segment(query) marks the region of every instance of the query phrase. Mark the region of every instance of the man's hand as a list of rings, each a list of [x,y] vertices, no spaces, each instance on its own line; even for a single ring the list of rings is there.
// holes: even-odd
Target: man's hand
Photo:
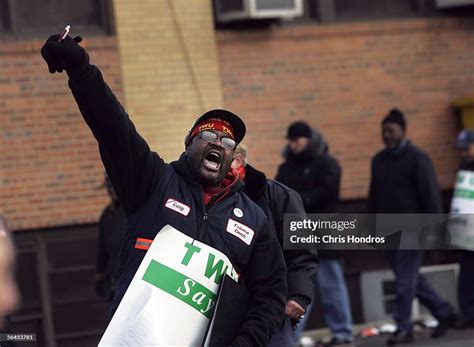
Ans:
[[[285,314],[290,318],[296,320],[300,319],[305,313],[305,312],[304,308],[295,301],[293,300],[289,300],[286,305],[285,310]]]
[[[59,34],[56,34],[49,37],[41,49],[41,54],[48,65],[49,71],[51,73],[59,72],[60,74],[64,69],[69,73],[79,72],[89,65],[89,57],[87,53],[78,43],[82,41],[82,38],[78,36],[73,39],[69,35],[62,41],[58,43]]]

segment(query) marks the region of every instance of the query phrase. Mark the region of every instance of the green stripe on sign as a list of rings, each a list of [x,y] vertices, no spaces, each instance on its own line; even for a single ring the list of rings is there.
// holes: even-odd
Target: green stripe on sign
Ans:
[[[184,302],[192,307],[208,318],[211,316],[215,303],[216,295],[211,291],[201,284],[179,272],[172,269],[152,259],[143,277],[143,280],[151,284]]]
[[[461,189],[459,188],[455,190],[454,195],[454,196],[459,197],[470,199],[474,199],[474,191],[466,189]]]

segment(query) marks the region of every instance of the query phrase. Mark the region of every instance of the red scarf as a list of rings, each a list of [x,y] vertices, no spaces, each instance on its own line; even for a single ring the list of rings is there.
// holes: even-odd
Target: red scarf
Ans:
[[[203,187],[204,193],[204,202],[206,206],[214,196],[218,195],[222,193],[222,195],[216,200],[216,204],[230,192],[231,187],[239,178],[244,179],[240,177],[240,170],[231,168],[227,173],[222,182],[220,187]]]

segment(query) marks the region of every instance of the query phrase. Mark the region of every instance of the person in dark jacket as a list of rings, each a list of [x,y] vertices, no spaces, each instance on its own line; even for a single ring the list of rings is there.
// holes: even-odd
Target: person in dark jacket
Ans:
[[[382,122],[382,137],[386,148],[375,155],[372,161],[371,177],[368,201],[368,208],[370,213],[443,213],[441,195],[432,163],[427,154],[412,144],[406,137],[406,121],[401,111],[397,109],[392,109]],[[432,336],[437,337],[442,336],[455,319],[453,307],[436,293],[419,270],[423,257],[423,250],[387,250],[386,254],[395,275],[396,295],[393,308],[393,315],[397,325],[397,331],[386,341],[389,345],[413,342],[412,326],[410,319],[412,302],[416,294],[422,304],[428,307],[439,323],[438,327],[433,331]]]
[[[120,254],[120,274],[112,307],[113,314],[145,255],[147,246],[164,226],[170,225],[191,238],[209,245],[227,256],[249,292],[249,303],[238,333],[233,338],[232,346],[257,346],[266,345],[279,326],[283,318],[287,295],[286,269],[281,249],[263,211],[242,192],[243,185],[230,168],[235,147],[245,136],[245,123],[232,112],[218,109],[209,111],[198,118],[185,138],[185,151],[177,161],[167,165],[157,153],[151,151],[144,139],[139,135],[124,109],[105,82],[98,68],[89,63],[89,56],[78,43],[83,39],[68,36],[62,41],[58,42],[59,35],[52,35],[43,46],[41,52],[48,65],[50,73],[66,71],[69,77],[69,86],[85,120],[99,144],[100,155],[126,215],[125,227]]]
[[[298,192],[302,199],[307,213],[334,213],[339,199],[339,193],[341,174],[341,169],[336,159],[328,153],[328,146],[319,132],[312,129],[306,122],[298,121],[289,126],[287,136],[289,142],[284,151],[285,162],[279,166],[276,180],[284,184]],[[326,344],[330,346],[351,343],[353,339],[352,332],[352,318],[349,297],[344,277],[341,256],[337,251],[319,251],[320,262],[316,277],[325,320],[332,334],[332,339]],[[305,319],[298,328],[298,333],[304,328]]]
[[[456,328],[474,328],[474,251],[471,244],[469,247],[461,251],[460,268],[458,280],[458,302],[461,315],[459,320],[456,324]],[[460,154],[461,160],[459,169],[465,171],[472,173],[474,172],[474,130],[468,129],[460,132],[458,136],[456,146]],[[474,213],[474,211],[464,211],[464,213]]]
[[[124,228],[125,213],[118,199],[111,182],[107,175],[105,174],[103,185],[106,189],[110,198],[110,202],[106,207],[102,213],[99,220],[99,233],[97,245],[96,273],[95,277],[96,283],[96,294],[111,301],[112,301],[115,295],[116,285],[119,275],[119,254],[123,228]]]
[[[294,214],[305,215],[304,207],[300,197],[295,191],[278,182],[266,178],[265,174],[247,163],[247,150],[245,145],[240,144],[235,151],[232,167],[238,170],[241,178],[245,184],[244,191],[252,200],[260,206],[267,216],[282,248],[283,248],[283,234],[284,214]],[[308,306],[311,302],[314,292],[313,281],[316,271],[318,260],[316,251],[312,252],[307,250],[284,250],[283,252],[288,273],[287,275],[288,295],[285,311],[285,320],[277,333],[272,337],[269,346],[276,347],[285,347],[294,345],[294,332],[293,328],[305,313]]]

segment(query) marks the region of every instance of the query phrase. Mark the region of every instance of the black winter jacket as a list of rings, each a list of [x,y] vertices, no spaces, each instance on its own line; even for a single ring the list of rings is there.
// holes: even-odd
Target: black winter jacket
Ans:
[[[280,183],[272,180],[268,180],[263,172],[258,171],[250,165],[247,165],[244,181],[245,185],[244,192],[255,202],[259,205],[268,217],[277,236],[281,246],[283,246],[283,222],[284,214],[305,214],[304,207],[300,197],[295,191]],[[288,291],[288,300],[293,300],[297,302],[305,309],[311,302],[314,291],[314,276],[317,268],[318,260],[316,251],[312,252],[308,250],[284,250],[283,253],[288,271],[287,277]]]
[[[385,149],[376,154],[372,160],[371,177],[368,202],[368,210],[372,213],[443,213],[441,195],[432,163],[428,155],[405,139],[400,146],[395,149]]]
[[[96,266],[96,272],[105,274],[105,280],[108,288],[113,292],[115,291],[116,282],[119,276],[119,268],[118,263],[120,247],[124,225],[124,221],[125,217],[123,209],[119,204],[110,203],[104,210],[100,216]]]
[[[167,164],[155,153],[150,150],[144,139],[140,137],[125,111],[105,82],[99,70],[94,66],[90,66],[80,75],[70,77],[69,85],[84,118],[98,142],[101,157],[119,199],[126,213],[126,222],[120,255],[120,275],[112,308],[114,313],[147,251],[136,247],[138,238],[153,240],[159,230],[168,224],[189,236],[221,251],[230,259],[249,291],[250,299],[246,315],[234,344],[241,345],[261,346],[267,344],[272,334],[276,332],[283,317],[287,294],[286,269],[279,244],[271,229],[264,212],[241,191],[242,186],[239,181],[229,187],[229,193],[217,203],[213,199],[206,207],[203,200],[203,190],[193,177],[184,154],[175,163]],[[251,229],[244,241],[227,231],[237,221]],[[173,199],[189,208],[181,212],[165,207]],[[235,209],[243,210],[243,216],[235,215]]]
[[[331,213],[335,212],[339,198],[339,191],[341,175],[341,169],[335,158],[328,154],[327,146],[324,143],[322,148],[311,139],[304,151],[298,154],[294,154],[286,148],[284,155],[286,161],[280,165],[277,175],[275,179],[298,192],[303,200],[304,206],[307,213]]]
[[[339,194],[341,175],[341,169],[336,159],[329,154],[327,144],[322,141],[322,139],[313,134],[313,136],[305,149],[300,154],[294,154],[286,147],[283,154],[286,161],[279,167],[276,180],[295,190],[301,196],[305,209],[307,213],[335,213],[339,199]],[[333,250],[322,250],[317,252],[321,260],[329,258],[339,258],[341,255],[339,251]]]

